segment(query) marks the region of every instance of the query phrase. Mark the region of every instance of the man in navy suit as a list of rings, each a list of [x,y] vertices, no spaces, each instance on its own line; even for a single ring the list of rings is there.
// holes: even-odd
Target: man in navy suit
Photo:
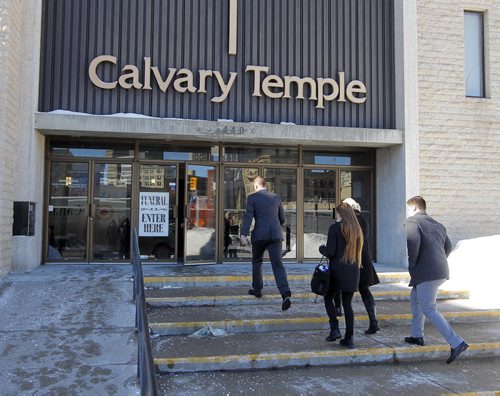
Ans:
[[[262,297],[263,280],[262,275],[262,268],[263,256],[266,249],[268,251],[276,283],[283,300],[282,305],[282,310],[288,310],[291,304],[291,294],[287,279],[287,274],[282,262],[282,226],[285,222],[284,210],[282,204],[281,198],[277,195],[268,191],[266,181],[261,177],[257,177],[254,182],[256,192],[247,197],[246,210],[241,229],[241,242],[245,244],[248,242],[248,234],[253,219],[255,219],[255,224],[251,235],[252,251],[252,289],[249,290],[249,294],[258,298]]]

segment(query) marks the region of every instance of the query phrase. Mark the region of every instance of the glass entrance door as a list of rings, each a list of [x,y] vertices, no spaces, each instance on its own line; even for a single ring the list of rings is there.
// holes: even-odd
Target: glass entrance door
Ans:
[[[176,208],[178,204],[177,201],[177,165],[166,165],[140,164],[140,173],[139,204],[138,223],[139,247],[142,255],[147,255],[149,259],[165,261],[174,261],[177,256],[176,248],[177,220]]]
[[[89,164],[81,162],[52,162],[50,169],[50,188],[48,204],[48,231],[46,256],[48,260],[56,261],[63,260],[87,260],[87,251],[89,207],[88,203],[89,187]]]
[[[223,199],[224,215],[223,246],[223,261],[251,261],[252,257],[252,250],[250,245],[240,245],[240,230],[245,212],[247,197],[254,192],[254,180],[259,174],[259,168],[237,167],[226,167],[224,170],[224,195]]]
[[[268,186],[268,190],[275,193],[282,199],[282,203],[285,213],[285,224],[283,230],[282,255],[284,259],[297,259],[297,253],[296,245],[297,227],[297,170],[288,168],[264,168],[263,176],[267,182]]]
[[[185,202],[185,210],[184,229],[185,233],[184,256],[184,263],[216,262],[216,248],[218,239],[217,232],[217,170],[216,166],[188,164],[186,165]]]
[[[82,261],[105,260],[128,260],[130,256],[130,224],[131,214],[132,164],[108,163],[98,163],[90,162],[52,162],[50,169],[50,181],[51,185],[48,209],[47,260],[52,261],[65,260]]]
[[[246,167],[224,167],[224,220],[223,261],[227,262],[238,261],[252,261],[252,250],[250,245],[241,245],[239,240],[241,226],[246,208],[246,201],[249,195],[254,193],[254,181],[257,176],[262,175],[268,183],[268,190],[277,194],[281,197],[283,206],[285,211],[286,223],[283,229],[283,259],[296,259],[296,234],[297,224],[296,220],[297,170],[288,168],[272,168],[259,166],[254,168]],[[250,229],[250,234],[253,224]]]
[[[92,258],[96,260],[128,260],[130,256],[130,230],[132,186],[132,165],[117,163],[95,163],[93,175],[93,190],[92,209],[90,221],[91,222]]]
[[[329,228],[335,218],[334,212],[337,200],[336,193],[336,171],[327,169],[304,169],[304,259],[321,257],[319,250],[319,246],[326,243]]]

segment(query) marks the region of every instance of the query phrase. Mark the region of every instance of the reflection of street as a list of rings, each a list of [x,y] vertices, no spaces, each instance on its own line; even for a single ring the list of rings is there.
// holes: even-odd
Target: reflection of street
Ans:
[[[215,228],[202,228],[194,227],[187,230],[186,234],[187,240],[186,249],[187,247],[186,255],[187,259],[193,260],[200,259],[215,259]]]

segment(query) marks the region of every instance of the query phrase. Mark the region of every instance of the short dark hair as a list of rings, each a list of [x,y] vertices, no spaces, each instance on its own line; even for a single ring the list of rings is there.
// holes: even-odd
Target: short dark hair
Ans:
[[[426,202],[424,198],[420,196],[415,196],[407,200],[407,205],[411,206],[412,205],[416,207],[420,210],[425,211],[426,209]]]
[[[259,176],[257,176],[254,181],[255,183],[261,187],[265,188],[267,186],[267,182],[266,181],[263,177]]]

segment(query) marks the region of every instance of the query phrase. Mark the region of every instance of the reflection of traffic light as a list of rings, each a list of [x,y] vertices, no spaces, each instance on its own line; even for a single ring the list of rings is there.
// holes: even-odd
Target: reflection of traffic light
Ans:
[[[189,182],[190,187],[190,191],[193,191],[197,190],[197,178],[195,177],[191,177],[190,180],[190,184]]]

